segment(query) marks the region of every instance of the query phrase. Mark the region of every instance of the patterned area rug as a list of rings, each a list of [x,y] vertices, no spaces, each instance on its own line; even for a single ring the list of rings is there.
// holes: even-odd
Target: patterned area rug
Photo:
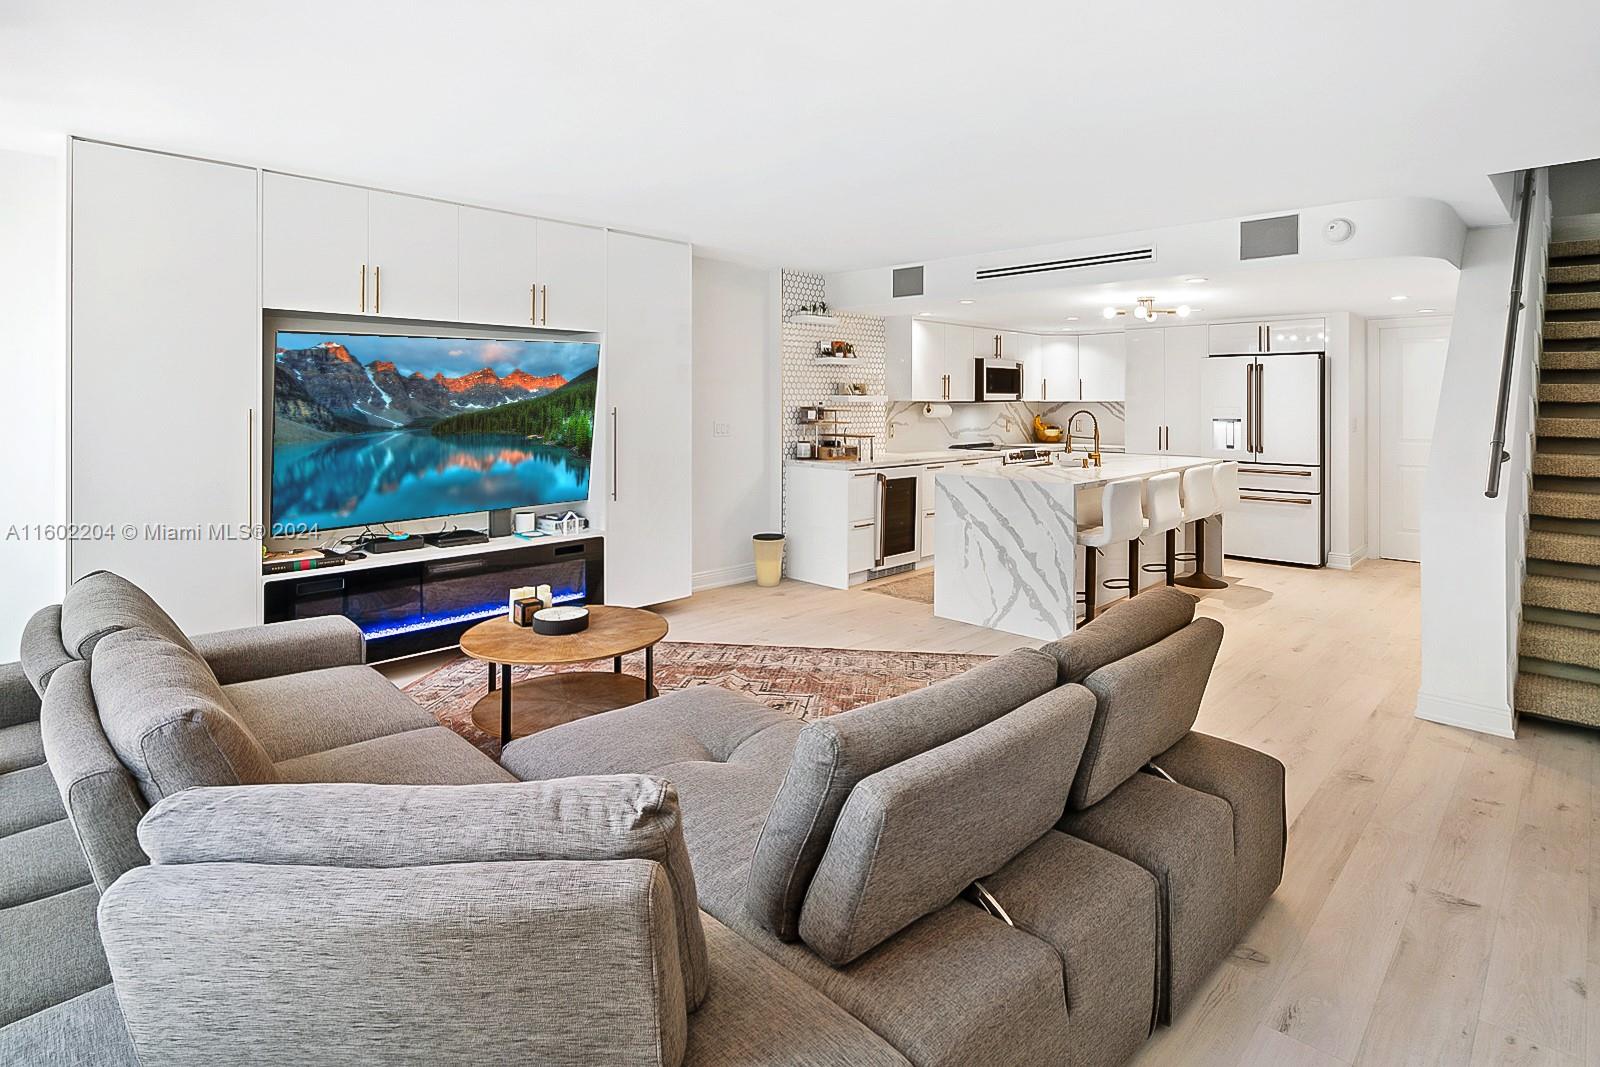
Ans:
[[[901,599],[932,605],[934,598],[934,573],[932,569],[923,569],[905,577],[878,584],[866,586],[867,591],[878,593]]]
[[[655,649],[655,682],[662,692],[704,684],[715,685],[750,695],[768,706],[802,720],[815,719],[911,691],[953,676],[992,657],[982,655],[915,652],[868,651],[711,643],[661,642]],[[462,656],[405,686],[403,690],[440,721],[494,757],[498,755],[499,741],[473,726],[470,709],[487,692],[487,666]],[[513,681],[566,670],[606,670],[604,663],[552,668],[513,668]],[[624,658],[624,670],[639,677],[644,673],[642,652]]]

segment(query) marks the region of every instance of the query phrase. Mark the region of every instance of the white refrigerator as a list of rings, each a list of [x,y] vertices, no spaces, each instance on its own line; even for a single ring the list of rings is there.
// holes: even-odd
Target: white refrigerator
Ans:
[[[1326,412],[1325,357],[1320,353],[1209,356],[1201,379],[1206,456],[1239,462],[1240,504],[1223,516],[1223,550],[1230,556],[1313,566],[1326,564]]]

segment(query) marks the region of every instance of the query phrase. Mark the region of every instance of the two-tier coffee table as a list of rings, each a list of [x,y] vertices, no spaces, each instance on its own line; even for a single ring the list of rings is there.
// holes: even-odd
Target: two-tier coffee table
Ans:
[[[489,692],[472,708],[472,722],[486,733],[499,736],[501,743],[590,715],[638,703],[658,694],[653,682],[653,647],[669,632],[665,618],[644,609],[590,605],[590,625],[576,635],[546,636],[501,617],[477,624],[463,634],[459,645],[465,655],[489,664]],[[512,665],[552,666],[597,661],[612,658],[612,671],[561,672],[511,683]],[[644,679],[622,673],[622,656],[642,649],[645,653]]]

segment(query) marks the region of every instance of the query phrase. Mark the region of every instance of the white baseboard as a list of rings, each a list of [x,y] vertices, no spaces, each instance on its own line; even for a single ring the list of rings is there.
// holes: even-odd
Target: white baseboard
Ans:
[[[1327,566],[1332,569],[1345,570],[1352,570],[1367,558],[1364,548],[1351,553],[1328,553]]]
[[[755,565],[752,561],[744,564],[698,572],[692,575],[692,587],[694,591],[699,591],[752,582],[755,580]]]
[[[1449,697],[1427,694],[1419,692],[1414,713],[1416,717],[1433,722],[1506,738],[1514,738],[1514,713],[1509,705],[1485,705]]]

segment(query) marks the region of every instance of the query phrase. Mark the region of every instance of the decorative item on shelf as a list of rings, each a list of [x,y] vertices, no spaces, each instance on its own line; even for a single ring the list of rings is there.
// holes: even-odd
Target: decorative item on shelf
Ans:
[[[814,442],[808,441],[798,441],[795,445],[795,458],[800,459],[811,459],[815,458],[815,446]]]
[[[539,516],[537,523],[537,532],[543,535],[561,535],[575,533],[587,529],[589,524],[587,519],[573,511],[569,511],[559,516],[552,514]]]
[[[513,529],[515,534],[523,536],[531,535],[537,532],[538,526],[538,515],[534,512],[516,512],[513,517]]]
[[[578,633],[588,628],[590,614],[587,608],[579,606],[560,606],[545,608],[534,613],[532,623],[535,632],[547,636],[558,636]]]
[[[1036,414],[1033,418],[1033,426],[1034,440],[1041,443],[1060,443],[1064,434],[1060,426],[1045,422],[1041,416]]]

